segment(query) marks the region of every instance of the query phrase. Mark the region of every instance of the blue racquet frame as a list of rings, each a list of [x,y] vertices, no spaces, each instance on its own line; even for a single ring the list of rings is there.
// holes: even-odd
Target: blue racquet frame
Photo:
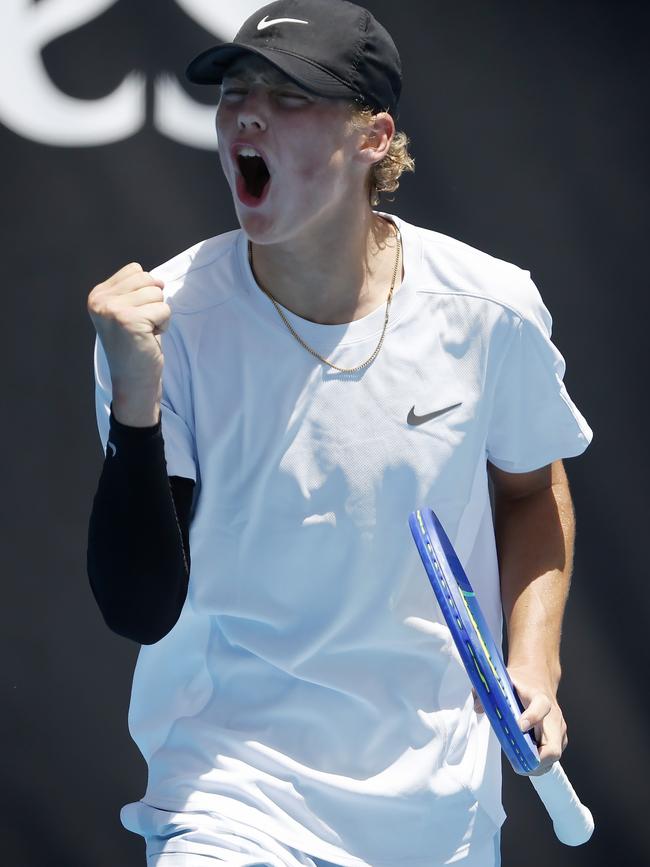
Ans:
[[[518,719],[524,710],[503,662],[501,654],[492,637],[468,578],[441,523],[433,511],[427,508],[412,512],[409,518],[409,525],[433,590],[469,677],[506,755],[517,773],[525,775],[536,769],[540,762],[536,744],[531,734],[522,732],[518,724]]]

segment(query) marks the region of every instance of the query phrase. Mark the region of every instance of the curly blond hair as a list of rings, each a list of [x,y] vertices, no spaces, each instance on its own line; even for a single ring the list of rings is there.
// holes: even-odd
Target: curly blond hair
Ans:
[[[373,166],[368,175],[367,186],[370,205],[374,207],[380,203],[380,193],[395,192],[399,186],[399,179],[404,171],[415,172],[415,161],[408,151],[410,140],[404,132],[398,130],[393,138],[388,152],[384,158]],[[352,101],[350,107],[351,112],[349,121],[353,130],[362,131],[371,123],[376,111],[369,107]]]

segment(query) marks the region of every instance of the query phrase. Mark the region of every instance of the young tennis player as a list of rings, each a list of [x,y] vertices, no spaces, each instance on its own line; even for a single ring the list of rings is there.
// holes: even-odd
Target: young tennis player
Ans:
[[[490,630],[501,636],[503,604],[509,640],[509,669],[527,710],[521,726],[535,728],[544,772],[564,750],[567,730],[557,700],[560,631],[573,553],[573,510],[562,459],[583,453],[593,433],[563,387],[564,359],[551,341],[551,317],[527,271],[377,208],[380,192],[396,190],[401,171],[413,169],[406,137],[395,129],[401,86],[400,60],[392,38],[367,10],[344,0],[278,0],[249,17],[232,43],[212,47],[189,65],[191,81],[222,87],[216,119],[221,162],[241,228],[199,243],[149,273],[133,262],[91,290],[88,306],[96,331],[97,420],[106,454],[89,526],[88,570],[93,591],[109,628],[142,644],[133,681],[129,728],[149,765],[148,786],[143,798],[122,808],[122,824],[145,838],[149,867],[236,865],[387,867],[497,866],[502,821],[500,748],[473,695],[409,533],[408,516],[416,507],[431,506],[442,520],[480,599]]]

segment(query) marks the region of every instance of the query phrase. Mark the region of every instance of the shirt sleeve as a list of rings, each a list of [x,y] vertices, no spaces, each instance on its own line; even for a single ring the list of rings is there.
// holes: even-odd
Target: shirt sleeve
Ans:
[[[163,383],[161,406],[161,420],[168,475],[197,480],[195,439],[193,433],[193,415],[189,371],[183,363],[183,353],[170,329],[162,335],[162,349],[164,354]],[[94,362],[96,418],[101,441],[105,452],[108,440],[112,395],[112,388],[109,365],[100,340],[97,336],[95,343]]]
[[[593,432],[571,399],[563,382],[566,366],[564,358],[551,340],[552,319],[529,275],[523,296],[527,302],[522,316],[508,312],[509,338],[493,386],[493,400],[487,437],[487,458],[493,465],[507,472],[518,473],[529,472],[561,459],[573,457],[583,453],[593,438]]]

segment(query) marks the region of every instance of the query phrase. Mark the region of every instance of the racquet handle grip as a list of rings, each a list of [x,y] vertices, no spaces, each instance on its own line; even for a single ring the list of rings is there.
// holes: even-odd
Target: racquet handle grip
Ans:
[[[594,821],[590,810],[581,803],[571,784],[559,762],[555,762],[552,766],[550,771],[540,776],[529,776],[530,780],[551,817],[556,835],[561,842],[570,846],[578,846],[588,841],[594,831]]]

